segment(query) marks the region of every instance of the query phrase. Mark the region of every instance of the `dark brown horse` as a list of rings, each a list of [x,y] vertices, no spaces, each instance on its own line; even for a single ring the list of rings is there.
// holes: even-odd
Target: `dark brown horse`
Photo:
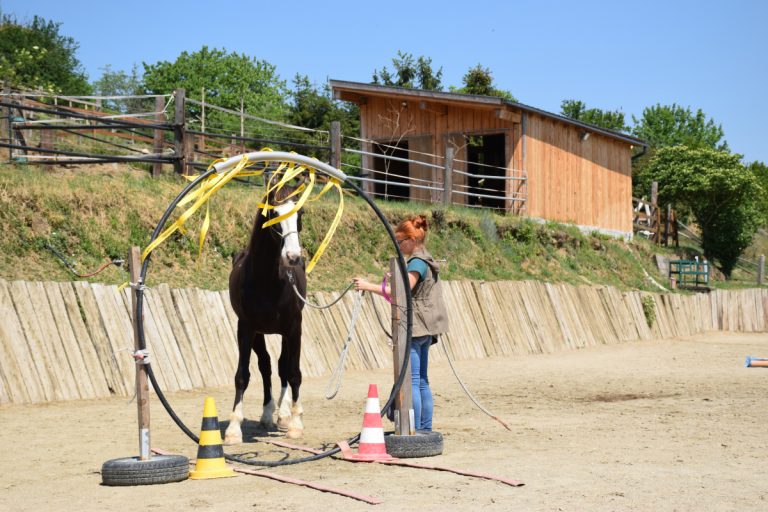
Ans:
[[[303,429],[301,418],[303,410],[299,400],[299,390],[302,380],[300,365],[302,318],[303,303],[296,294],[289,278],[290,272],[301,295],[306,297],[306,279],[299,240],[301,225],[299,212],[277,224],[264,228],[267,220],[290,212],[295,206],[294,200],[286,199],[295,189],[286,186],[269,196],[269,204],[278,205],[264,216],[260,209],[257,213],[248,247],[234,257],[229,286],[231,304],[238,318],[237,335],[239,357],[235,380],[236,394],[229,425],[225,433],[225,444],[242,443],[243,396],[250,379],[249,363],[251,350],[256,353],[264,389],[263,410],[260,423],[268,429],[276,427],[273,416],[277,409],[277,427],[290,438],[302,437]],[[281,385],[277,407],[271,393],[271,363],[265,341],[265,334],[278,334],[282,336],[282,346],[277,366]]]

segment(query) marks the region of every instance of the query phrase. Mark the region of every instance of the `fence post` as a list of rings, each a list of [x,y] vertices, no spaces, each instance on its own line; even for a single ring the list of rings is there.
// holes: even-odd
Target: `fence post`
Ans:
[[[7,141],[8,144],[13,144],[12,119],[13,112],[10,106],[3,109],[6,116],[6,122],[2,123],[5,129],[6,133]],[[5,95],[4,100],[9,103],[11,102],[10,92],[10,88],[8,86],[4,86],[3,91]],[[12,163],[13,157],[13,149],[9,147],[8,150],[8,161]]]
[[[159,96],[155,98],[155,119],[156,123],[161,124],[165,122],[164,107],[164,97]],[[153,132],[153,152],[160,155],[163,151],[163,139],[164,141],[163,131],[159,129],[155,129]],[[161,176],[163,164],[159,162],[152,163],[152,177],[157,177]]]
[[[415,435],[415,427],[413,419],[412,390],[410,360],[410,353],[405,353],[407,337],[407,320],[405,308],[406,298],[406,292],[403,288],[402,277],[397,258],[390,258],[390,287],[392,299],[392,340],[394,376],[396,382],[403,366],[409,367],[405,372],[404,379],[393,404],[395,428],[395,435]]]
[[[53,130],[48,129],[40,130],[41,146],[42,149],[53,150],[54,143],[53,140]],[[53,165],[47,164],[43,166],[43,171],[49,172],[53,170]],[[49,155],[54,156],[50,152]]]
[[[186,154],[185,135],[186,137],[185,126],[185,89],[181,88],[174,91],[175,98],[174,113],[174,147],[176,158],[174,162],[174,172],[178,174],[185,174]]]
[[[151,460],[150,441],[150,416],[148,376],[146,366],[143,361],[137,359],[135,380],[136,386],[136,399],[138,410],[138,424],[139,430],[140,460]],[[141,348],[138,332],[138,325],[143,319],[137,316],[137,305],[140,282],[141,260],[141,252],[139,247],[133,246],[129,249],[128,259],[131,282],[137,286],[132,289],[132,317],[135,350],[137,354]]]
[[[245,153],[244,127],[244,99],[241,95],[240,102],[240,133],[241,153]]]
[[[341,166],[341,136],[340,121],[332,121],[330,124],[330,165],[339,170]]]
[[[203,134],[200,141],[200,151],[205,152],[206,150],[205,124],[205,87],[201,87],[201,131]]]
[[[757,285],[761,287],[764,283],[765,273],[765,255],[760,255],[758,259],[757,274]]]
[[[450,206],[452,203],[452,178],[454,155],[454,149],[449,143],[445,149],[445,160],[444,179],[443,202],[445,206]]]
[[[656,246],[661,244],[661,238],[660,211],[658,207],[658,182],[653,181],[651,185],[650,199],[652,220],[651,221],[653,228]]]
[[[664,245],[667,247],[669,246],[670,227],[671,219],[671,211],[672,211],[670,202],[669,204],[668,202],[666,210],[665,229]]]

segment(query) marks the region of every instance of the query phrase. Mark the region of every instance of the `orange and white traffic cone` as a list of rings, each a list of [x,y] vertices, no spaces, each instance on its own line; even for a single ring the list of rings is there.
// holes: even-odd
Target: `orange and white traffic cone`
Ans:
[[[383,428],[380,413],[380,408],[377,387],[375,384],[370,384],[366,404],[362,429],[359,444],[358,453],[348,456],[349,459],[360,461],[385,461],[394,460],[394,458],[387,454]]]

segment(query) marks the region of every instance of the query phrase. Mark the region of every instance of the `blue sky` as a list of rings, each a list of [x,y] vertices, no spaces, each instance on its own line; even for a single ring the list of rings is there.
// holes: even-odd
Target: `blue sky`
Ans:
[[[731,150],[744,155],[744,161],[768,161],[768,2],[760,0],[698,1],[653,0],[641,2],[591,1],[413,1],[270,2],[222,0],[216,2],[41,0],[0,0],[0,10],[25,21],[36,15],[62,23],[60,31],[80,42],[78,56],[92,81],[100,76],[103,67],[109,63],[114,70],[130,70],[133,65],[174,59],[183,51],[197,51],[204,45],[240,52],[273,63],[282,79],[290,80],[296,73],[307,74],[313,82],[324,83],[328,78],[369,82],[374,69],[388,66],[398,50],[431,57],[435,66],[443,68],[443,84],[459,86],[464,72],[478,63],[491,69],[496,87],[509,90],[523,103],[558,114],[563,99],[580,99],[590,107],[623,111],[629,121],[647,106],[676,104],[702,110],[722,126]]]

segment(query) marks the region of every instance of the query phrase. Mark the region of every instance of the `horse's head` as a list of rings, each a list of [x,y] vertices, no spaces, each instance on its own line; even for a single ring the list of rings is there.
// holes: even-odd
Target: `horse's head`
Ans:
[[[281,261],[284,266],[298,266],[301,262],[301,247],[299,234],[302,228],[301,223],[302,210],[300,210],[273,227],[282,239],[281,252]],[[273,199],[277,204],[273,211],[275,217],[285,215],[295,208],[296,203],[293,198],[281,199],[290,195],[293,190],[291,187],[283,187]]]

